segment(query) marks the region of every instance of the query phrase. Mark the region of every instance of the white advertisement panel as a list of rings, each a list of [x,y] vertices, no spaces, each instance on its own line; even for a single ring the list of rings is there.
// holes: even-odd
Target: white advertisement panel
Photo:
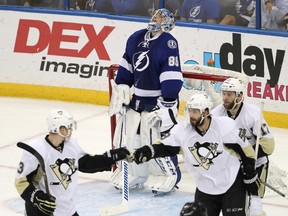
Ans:
[[[125,48],[126,41],[130,34],[141,28],[145,28],[147,24],[142,22],[119,20],[106,18],[49,14],[8,11],[1,11],[0,18],[1,35],[0,40],[0,62],[1,74],[0,83],[17,83],[74,88],[104,91],[108,91],[107,72],[107,67],[112,64],[119,63]],[[288,98],[288,72],[287,51],[288,45],[286,37],[281,37],[224,31],[176,26],[172,33],[178,40],[182,63],[206,64],[208,59],[214,59],[216,67],[238,71],[249,76],[251,81],[248,87],[248,100],[255,102],[265,101],[265,110],[288,114],[287,102]]]

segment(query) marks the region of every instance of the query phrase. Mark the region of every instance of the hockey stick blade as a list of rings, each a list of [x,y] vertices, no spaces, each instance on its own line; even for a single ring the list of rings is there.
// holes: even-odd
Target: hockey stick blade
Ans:
[[[18,141],[17,146],[20,148],[25,150],[30,153],[36,157],[43,171],[44,182],[45,184],[46,192],[50,197],[50,192],[49,188],[48,181],[46,173],[45,165],[43,157],[33,148],[29,145],[25,143],[21,142],[19,142]]]
[[[100,216],[116,215],[121,214],[122,214],[128,211],[129,192],[129,188],[128,169],[128,162],[124,161],[122,161],[122,183],[123,187],[122,192],[122,203],[118,205],[102,208],[100,210]]]
[[[122,214],[128,211],[128,207],[127,203],[121,203],[121,204],[109,207],[103,208],[100,209],[100,216],[106,216]]]

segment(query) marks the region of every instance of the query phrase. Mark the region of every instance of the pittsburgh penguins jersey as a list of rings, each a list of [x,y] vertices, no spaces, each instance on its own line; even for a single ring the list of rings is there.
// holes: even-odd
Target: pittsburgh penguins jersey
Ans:
[[[73,201],[73,197],[78,183],[78,170],[84,169],[78,161],[87,156],[87,155],[80,147],[76,139],[71,138],[62,145],[62,149],[60,151],[54,148],[47,138],[38,138],[30,142],[29,145],[37,151],[43,158],[45,163],[45,167],[49,188],[51,195],[55,197],[57,206],[53,216],[72,215],[76,212],[75,205]],[[16,183],[16,188],[23,199],[31,206],[30,199],[32,191],[36,188],[46,192],[46,190],[43,176],[43,172],[36,157],[27,151],[23,151],[19,167],[17,171],[15,185]],[[93,165],[94,167],[101,166],[97,161],[91,161],[89,166]],[[28,210],[26,204],[26,211],[30,211]]]
[[[246,103],[242,103],[235,117],[233,117],[239,130],[240,136],[246,137],[249,143],[253,146],[255,146],[257,138],[257,133],[259,121],[260,114],[260,110],[256,105]],[[268,162],[267,154],[268,156],[273,152],[274,148],[274,139],[270,129],[267,123],[262,116],[262,122],[259,146],[258,157],[256,164],[257,167]],[[210,112],[214,116],[228,116],[232,118],[230,112],[229,113],[221,103]]]
[[[244,142],[238,135],[238,130],[235,123],[232,119],[225,117],[215,117],[213,116],[209,127],[205,134],[201,135],[190,123],[181,123],[173,127],[168,136],[161,140],[161,143],[168,146],[181,147],[184,154],[184,159],[188,172],[195,176],[196,185],[199,190],[205,193],[215,195],[225,193],[233,184],[239,171],[240,165],[239,157],[232,150],[225,147],[225,143],[232,145],[239,145],[243,148],[249,146],[248,142]]]
[[[177,100],[179,91],[181,90],[183,77],[181,71],[178,44],[177,40],[170,34],[164,32],[151,38],[150,37],[150,32],[146,29],[138,31],[131,35],[127,41],[126,49],[121,61],[117,75],[115,80],[117,84],[126,84],[130,86],[134,86],[134,94],[131,103],[131,107],[136,110],[147,111],[151,111],[157,103],[157,99],[160,95],[161,97]]]

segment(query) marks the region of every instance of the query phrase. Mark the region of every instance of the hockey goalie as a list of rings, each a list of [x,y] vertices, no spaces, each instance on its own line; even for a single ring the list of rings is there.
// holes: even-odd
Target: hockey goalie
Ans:
[[[145,145],[149,145],[154,141],[168,134],[170,129],[176,124],[175,118],[178,110],[178,95],[181,89],[183,81],[183,77],[181,71],[178,46],[177,40],[169,33],[175,25],[172,13],[166,9],[160,9],[155,12],[150,21],[147,28],[137,31],[129,37],[115,80],[111,80],[112,90],[112,95],[110,103],[109,112],[110,116],[117,114],[117,125],[115,131],[113,143],[115,147],[126,146],[130,152]],[[180,180],[181,176],[176,155],[176,157],[172,157],[159,158],[152,160],[147,163],[138,165],[134,162],[130,163],[129,168],[129,184],[130,188],[135,188],[144,187],[150,189],[155,192],[168,192],[172,190]],[[114,186],[118,188],[122,188],[121,177],[121,166],[119,165],[112,175],[112,181]],[[132,86],[135,91],[130,98]]]

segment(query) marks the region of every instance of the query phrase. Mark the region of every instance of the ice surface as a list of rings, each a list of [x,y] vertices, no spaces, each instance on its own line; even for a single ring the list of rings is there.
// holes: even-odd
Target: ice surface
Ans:
[[[1,124],[0,135],[0,208],[0,215],[9,216],[23,215],[24,207],[24,202],[19,196],[14,186],[14,178],[22,150],[16,147],[16,144],[19,140],[24,142],[39,136],[44,136],[46,133],[46,116],[51,109],[59,108],[63,108],[71,112],[74,116],[78,123],[78,130],[72,133],[78,140],[82,148],[86,151],[93,154],[100,154],[109,149],[111,145],[110,138],[110,125],[108,113],[108,107],[77,103],[70,103],[66,102],[16,98],[0,97],[0,120]],[[123,215],[151,216],[156,215],[179,215],[180,210],[186,201],[193,201],[195,185],[192,177],[184,172],[182,179],[179,185],[179,190],[165,195],[154,195],[148,190],[135,190],[130,192],[129,211]],[[75,198],[77,209],[81,216],[98,215],[98,208],[121,204],[121,192],[115,189],[109,182],[110,176],[110,172],[103,172],[94,174],[80,174],[79,185]],[[286,158],[288,157],[287,129],[271,128],[276,140],[276,148],[271,158],[281,169],[288,171]],[[267,197],[263,198],[264,208],[268,216],[284,216],[288,215],[288,200],[270,191]]]

